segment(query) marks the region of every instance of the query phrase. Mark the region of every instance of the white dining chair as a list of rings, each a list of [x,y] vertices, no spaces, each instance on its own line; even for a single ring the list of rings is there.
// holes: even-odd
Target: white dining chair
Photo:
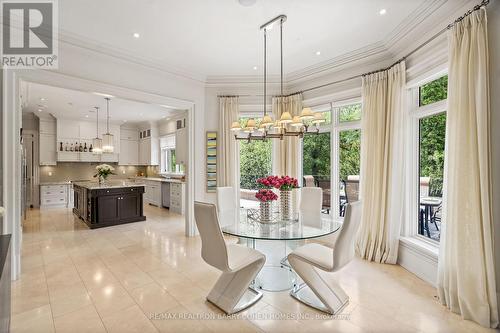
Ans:
[[[237,204],[237,198],[234,187],[216,187],[217,206],[217,210],[219,219],[219,223],[221,227],[227,226],[238,222],[239,208]],[[226,243],[237,243],[239,242],[238,238],[230,236],[225,236]]]
[[[224,211],[233,210],[237,209],[238,207],[237,202],[237,198],[234,187],[218,187],[216,188],[217,204],[217,209],[219,213],[219,214]]]
[[[299,212],[321,212],[322,208],[323,190],[318,187],[304,187],[300,189],[300,193]]]
[[[311,243],[301,246],[288,255],[288,260],[291,266],[304,282],[304,284],[298,285],[291,291],[291,296],[304,303],[321,311],[331,314],[337,314],[348,304],[349,298],[340,285],[333,281],[326,282],[319,274],[318,270],[329,272],[335,272],[341,269],[353,259],[355,252],[355,239],[360,222],[361,216],[361,200],[347,205],[343,224],[333,248],[316,243]]]
[[[218,221],[217,211],[215,205],[201,202],[194,202],[194,213],[197,227],[201,236],[202,244],[201,255],[206,263],[222,271],[221,275],[207,297],[208,301],[214,304],[228,314],[232,314],[243,310],[254,304],[262,298],[262,293],[250,286],[264,265],[266,259],[263,254],[253,249],[234,244],[226,244]]]

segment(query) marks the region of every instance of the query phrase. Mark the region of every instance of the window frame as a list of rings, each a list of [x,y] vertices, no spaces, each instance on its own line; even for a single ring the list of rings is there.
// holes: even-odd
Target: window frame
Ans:
[[[358,96],[353,98],[345,99],[322,104],[322,106],[312,107],[310,108],[315,112],[324,112],[331,111],[331,123],[326,125],[320,126],[320,133],[330,132],[330,152],[331,174],[330,176],[331,182],[330,186],[331,190],[331,196],[330,201],[333,202],[338,203],[340,199],[339,179],[340,165],[340,151],[339,142],[340,132],[351,130],[360,130],[362,134],[361,124],[361,120],[349,121],[340,122],[339,115],[339,108],[343,106],[355,104],[362,104],[362,96]],[[339,205],[335,203],[328,213],[338,219],[342,220],[344,218],[340,216]],[[303,149],[303,140],[300,146],[301,167],[303,164],[303,159],[302,155]]]
[[[420,87],[443,76],[448,75],[447,71],[439,71],[419,82],[407,88],[406,137],[406,159],[407,163],[406,174],[406,181],[407,185],[405,193],[406,198],[405,221],[402,226],[401,235],[404,237],[410,237],[415,238],[435,248],[439,248],[440,242],[436,241],[418,233],[419,203],[420,173],[420,120],[432,116],[448,112],[448,99],[441,100],[424,106],[420,106]]]

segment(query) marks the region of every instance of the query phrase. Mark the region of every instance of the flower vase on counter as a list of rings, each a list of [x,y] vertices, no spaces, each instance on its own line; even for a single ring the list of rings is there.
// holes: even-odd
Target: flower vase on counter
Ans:
[[[93,176],[98,178],[99,185],[103,185],[106,181],[108,176],[111,174],[116,174],[112,171],[114,171],[114,168],[111,166],[107,164],[103,164],[96,166],[97,173]]]

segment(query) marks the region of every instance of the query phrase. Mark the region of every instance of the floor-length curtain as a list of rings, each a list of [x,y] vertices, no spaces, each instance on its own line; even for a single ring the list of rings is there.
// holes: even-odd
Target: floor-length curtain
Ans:
[[[239,151],[238,144],[234,137],[234,133],[230,130],[233,122],[238,121],[239,115],[239,102],[238,97],[219,97],[219,124],[218,155],[218,178],[217,180],[218,186],[232,186],[239,189]]]
[[[286,137],[282,140],[276,140],[273,148],[274,152],[274,161],[273,172],[277,175],[286,175],[300,179],[301,154],[300,153],[300,139],[296,137]],[[274,118],[279,120],[283,112],[289,112],[293,118],[293,116],[299,116],[302,110],[302,94],[297,94],[285,97],[273,97],[272,102],[272,110]]]
[[[357,252],[363,259],[384,263],[396,263],[401,223],[403,218],[403,196],[404,184],[403,180],[404,160],[403,144],[404,140],[404,107],[405,63],[404,61],[387,70],[363,77],[363,88],[361,162],[360,196],[363,203],[362,218],[357,245]]]
[[[493,251],[493,240],[490,161],[491,153],[489,114],[489,74],[486,11],[481,9],[466,17],[449,31],[449,76],[445,174],[443,219],[438,270],[438,286],[439,298],[443,304],[466,319],[472,320],[486,327],[496,327],[499,322],[497,305]]]

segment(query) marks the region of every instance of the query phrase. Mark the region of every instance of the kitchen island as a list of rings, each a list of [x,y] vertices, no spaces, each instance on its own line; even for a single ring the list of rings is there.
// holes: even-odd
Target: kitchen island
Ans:
[[[143,195],[145,190],[143,185],[139,185],[133,182],[125,181],[110,181],[105,184],[99,184],[96,182],[76,182],[73,184],[74,190],[74,204],[73,213],[83,220],[90,229],[110,226],[127,223],[142,221],[147,220],[143,213]]]

